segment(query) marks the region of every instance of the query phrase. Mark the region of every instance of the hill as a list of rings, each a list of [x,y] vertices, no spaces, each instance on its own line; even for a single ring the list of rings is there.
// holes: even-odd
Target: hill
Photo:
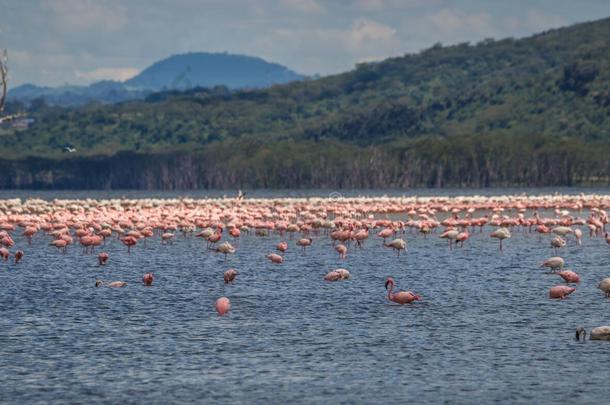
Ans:
[[[9,101],[28,104],[37,99],[43,99],[48,105],[67,106],[79,106],[93,102],[112,103],[141,99],[152,92],[166,90],[188,89],[196,87],[205,87],[224,86],[231,89],[250,88],[263,88],[275,84],[282,84],[306,78],[279,64],[271,63],[256,57],[223,53],[207,53],[199,52],[171,56],[150,66],[134,77],[124,82],[104,80],[85,86],[68,85],[57,87],[49,87],[26,84],[11,89],[9,93]]]
[[[53,165],[53,177],[3,184],[8,187],[30,184],[34,186],[174,188],[231,187],[336,187],[554,185],[608,183],[610,168],[610,18],[549,31],[522,39],[486,40],[474,45],[434,46],[421,52],[376,63],[358,65],[353,71],[333,76],[257,90],[230,91],[226,88],[196,89],[151,94],[146,100],[108,106],[92,106],[76,109],[45,108],[35,114],[37,123],[26,131],[0,135],[0,151],[3,157],[22,162],[5,162],[21,180],[37,178],[23,159],[34,157],[50,159],[48,165],[39,162],[40,171]],[[99,173],[94,183],[83,183],[73,167],[96,167]],[[61,151],[64,145],[74,146],[78,151],[68,156]],[[112,170],[100,162],[112,162]]]
[[[249,56],[224,53],[204,53],[200,52],[175,55],[153,64],[136,76],[124,82],[128,87],[133,88],[157,91],[167,89],[187,89],[195,87],[204,87],[225,86],[231,89],[250,88],[263,88],[275,84],[281,84],[304,79],[304,76],[298,74],[281,65],[267,62],[263,59]]]

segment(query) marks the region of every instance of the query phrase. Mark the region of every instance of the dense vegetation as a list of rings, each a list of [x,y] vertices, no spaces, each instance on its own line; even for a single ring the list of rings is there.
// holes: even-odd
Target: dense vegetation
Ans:
[[[0,134],[1,170],[8,174],[0,186],[185,188],[254,186],[259,187],[333,187],[547,185],[594,183],[608,183],[610,172],[610,18],[550,31],[525,39],[486,40],[475,45],[435,46],[418,54],[358,66],[353,71],[339,75],[258,90],[232,92],[223,87],[151,94],[145,101],[104,106],[92,105],[74,110],[39,106],[32,114],[38,122],[27,131]],[[66,144],[78,150],[69,156],[62,150]],[[96,173],[92,180],[85,180],[86,173]]]

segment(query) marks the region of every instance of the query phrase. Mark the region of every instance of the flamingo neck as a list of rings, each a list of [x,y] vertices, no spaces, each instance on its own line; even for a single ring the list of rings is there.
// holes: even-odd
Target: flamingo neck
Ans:
[[[390,301],[394,301],[394,295],[392,291],[394,286],[393,282],[392,284],[391,282],[390,287],[388,290],[388,298]]]

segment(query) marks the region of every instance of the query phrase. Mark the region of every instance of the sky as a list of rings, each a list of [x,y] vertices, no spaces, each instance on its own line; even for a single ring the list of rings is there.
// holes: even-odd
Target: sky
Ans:
[[[521,37],[549,29],[610,16],[610,0],[267,0],[0,0],[0,48],[8,48],[10,86],[28,83],[42,85],[85,84],[104,79],[125,80],[155,62],[174,54],[198,51],[248,54],[282,64],[300,73],[328,75],[349,70],[357,63],[417,52],[440,42],[445,45],[469,41],[475,43],[486,38]]]

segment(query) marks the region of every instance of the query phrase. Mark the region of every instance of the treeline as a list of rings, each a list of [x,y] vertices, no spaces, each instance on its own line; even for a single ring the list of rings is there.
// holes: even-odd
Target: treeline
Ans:
[[[198,150],[144,155],[126,151],[110,157],[61,159],[29,159],[18,161],[0,160],[0,188],[81,189],[210,189],[253,188],[350,188],[538,186],[606,184],[610,182],[610,145],[606,143],[586,143],[577,139],[556,139],[544,136],[511,138],[500,136],[466,136],[450,138],[426,137],[390,144],[362,147],[334,140],[297,142],[286,140],[270,144],[257,140],[234,140],[214,143]]]

